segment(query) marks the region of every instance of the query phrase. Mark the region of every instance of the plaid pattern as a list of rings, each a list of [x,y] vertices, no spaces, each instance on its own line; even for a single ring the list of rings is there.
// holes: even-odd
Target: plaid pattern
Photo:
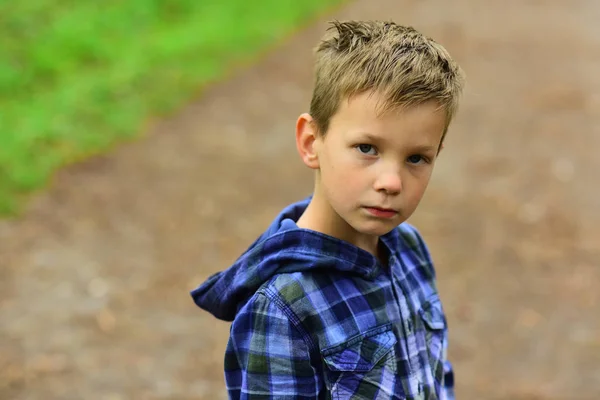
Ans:
[[[307,200],[285,210],[269,229],[230,269],[215,275],[192,293],[197,304],[223,320],[233,320],[225,358],[225,377],[230,399],[454,399],[452,368],[446,359],[447,339],[447,325],[435,284],[435,275],[428,251],[418,232],[406,223],[381,238],[389,252],[388,268],[384,267],[369,253],[331,237],[297,228],[294,221],[307,204]]]

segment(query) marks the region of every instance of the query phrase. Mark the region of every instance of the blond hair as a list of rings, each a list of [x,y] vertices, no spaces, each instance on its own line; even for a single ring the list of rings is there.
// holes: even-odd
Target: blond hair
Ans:
[[[464,74],[460,67],[451,57],[444,47],[410,27],[402,26],[392,22],[374,21],[350,21],[342,22],[334,21],[316,49],[315,82],[310,108],[310,112],[321,134],[326,134],[331,119],[338,109],[342,100],[369,91],[383,94],[384,101],[382,112],[395,108],[421,104],[433,99],[446,110],[447,118],[446,131],[458,107],[458,101],[463,88]]]

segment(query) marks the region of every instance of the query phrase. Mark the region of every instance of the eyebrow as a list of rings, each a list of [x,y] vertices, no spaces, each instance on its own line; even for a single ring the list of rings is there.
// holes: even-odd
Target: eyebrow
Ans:
[[[374,142],[386,142],[386,139],[368,132],[357,132],[357,134],[361,136],[361,137]]]
[[[357,132],[356,134],[365,139],[377,143],[385,143],[388,141],[384,138],[368,132]],[[411,146],[411,150],[417,152],[437,152],[439,146],[421,145],[416,145],[412,147]]]
[[[418,145],[412,148],[412,149],[417,152],[430,152],[437,151],[438,147],[439,146],[420,145]]]

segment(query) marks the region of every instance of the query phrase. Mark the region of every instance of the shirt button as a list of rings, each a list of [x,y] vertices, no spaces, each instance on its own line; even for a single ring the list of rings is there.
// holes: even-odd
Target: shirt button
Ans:
[[[408,333],[412,333],[413,328],[412,325],[411,321],[409,320],[407,320],[406,323]]]

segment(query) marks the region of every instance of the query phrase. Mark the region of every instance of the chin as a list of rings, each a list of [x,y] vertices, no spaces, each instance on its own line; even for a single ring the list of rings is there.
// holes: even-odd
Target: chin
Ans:
[[[361,226],[354,227],[356,231],[362,234],[372,236],[382,236],[388,233],[398,226],[398,224],[392,223],[374,223],[370,224],[364,224]]]

